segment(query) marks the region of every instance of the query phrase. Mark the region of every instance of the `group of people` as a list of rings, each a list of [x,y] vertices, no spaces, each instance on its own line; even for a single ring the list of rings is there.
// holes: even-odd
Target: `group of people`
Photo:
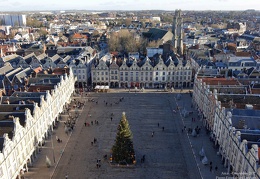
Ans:
[[[104,100],[105,105],[108,106],[108,105],[113,106],[113,103],[116,104],[118,104],[124,100],[124,97],[122,97],[117,101],[110,103],[109,102]]]

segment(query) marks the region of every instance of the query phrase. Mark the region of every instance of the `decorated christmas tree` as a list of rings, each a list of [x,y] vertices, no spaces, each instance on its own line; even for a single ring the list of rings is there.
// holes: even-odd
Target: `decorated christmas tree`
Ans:
[[[123,112],[122,115],[122,117],[118,126],[118,129],[116,138],[115,143],[112,148],[112,160],[117,163],[121,163],[134,164],[135,162],[135,155],[132,138],[133,138],[132,131],[131,133],[130,126],[127,119],[126,118],[125,112]]]

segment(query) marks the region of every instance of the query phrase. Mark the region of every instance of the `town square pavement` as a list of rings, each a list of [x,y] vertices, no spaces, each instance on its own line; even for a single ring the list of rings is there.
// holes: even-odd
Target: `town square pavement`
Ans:
[[[58,128],[53,131],[53,135],[47,139],[45,144],[27,173],[25,173],[24,178],[29,179],[44,179],[48,178],[59,179],[99,179],[135,178],[136,179],[183,179],[216,178],[216,176],[225,176],[225,169],[221,163],[221,159],[205,131],[199,118],[196,111],[191,104],[192,99],[187,91],[164,92],[163,90],[144,90],[143,92],[131,90],[112,90],[107,93],[97,93],[91,92],[81,96],[75,95],[74,99],[86,104],[81,108],[71,111],[70,115],[75,116],[79,114],[77,119],[76,126],[73,131],[66,134],[64,128],[64,122],[67,120],[68,114],[62,114]],[[118,125],[123,112],[125,112],[133,134],[133,140],[137,161],[135,166],[116,166],[110,164],[109,159],[116,135]],[[202,164],[199,153],[203,147],[209,162],[212,162],[213,169],[211,172],[209,165]],[[195,128],[198,125],[201,129],[200,133],[196,138],[188,133],[186,128]],[[50,169],[46,165],[46,155],[52,162]],[[192,113],[187,116],[183,116],[182,112],[184,108]],[[62,139],[63,143],[58,143],[55,138],[57,136]],[[100,165],[100,169],[96,167],[97,160],[101,160]],[[145,154],[145,162],[141,164],[140,160]],[[94,137],[97,141],[94,144]],[[190,120],[195,117],[195,121]],[[182,130],[185,125],[186,130]],[[107,160],[103,157],[107,155]]]

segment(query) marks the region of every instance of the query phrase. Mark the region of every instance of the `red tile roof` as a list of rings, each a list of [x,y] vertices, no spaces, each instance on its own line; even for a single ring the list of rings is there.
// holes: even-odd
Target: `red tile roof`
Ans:
[[[34,69],[34,71],[36,74],[42,71],[43,69],[40,67],[38,67]]]

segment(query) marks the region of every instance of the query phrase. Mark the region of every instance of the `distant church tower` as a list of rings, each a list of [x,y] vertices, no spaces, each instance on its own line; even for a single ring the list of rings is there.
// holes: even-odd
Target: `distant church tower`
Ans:
[[[172,31],[173,35],[173,44],[174,48],[178,49],[177,50],[177,52],[181,57],[183,54],[183,18],[181,16],[181,10],[175,10],[175,15],[173,19]]]

